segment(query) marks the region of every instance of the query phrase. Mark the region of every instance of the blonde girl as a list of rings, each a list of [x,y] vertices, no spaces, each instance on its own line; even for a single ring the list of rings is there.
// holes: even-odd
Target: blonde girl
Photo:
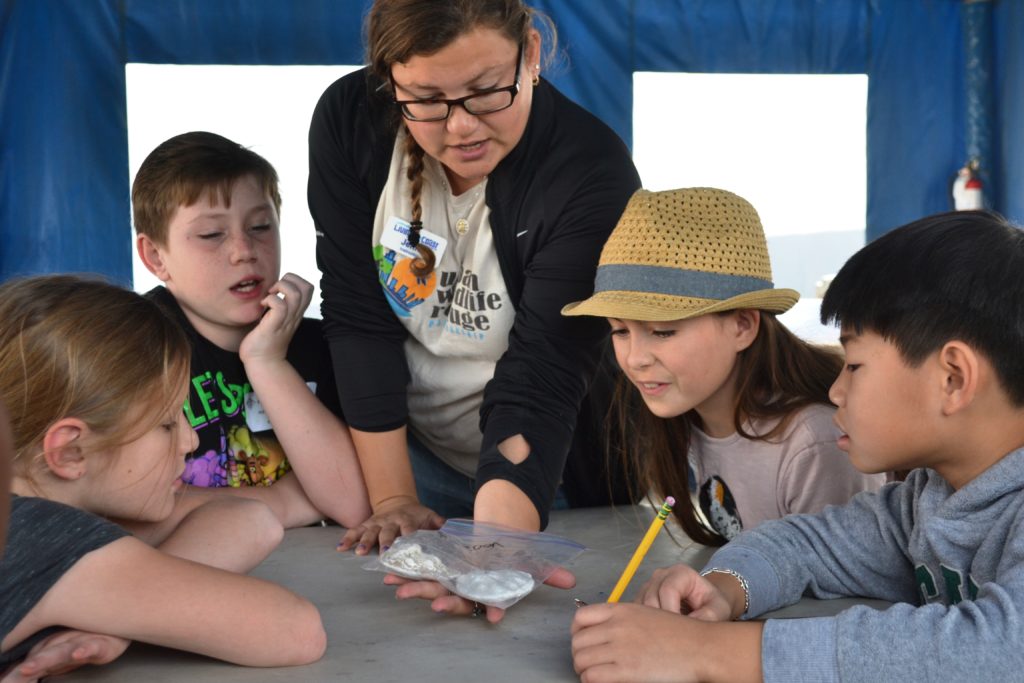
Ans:
[[[203,532],[204,508],[181,503],[179,476],[195,437],[181,410],[187,386],[190,347],[181,330],[150,301],[110,284],[68,276],[44,276],[11,281],[0,286],[0,398],[10,413],[13,439],[12,506],[7,546],[0,572],[0,672],[54,635],[54,627],[104,635],[115,642],[114,658],[134,639],[253,666],[274,666],[308,663],[321,657],[326,638],[315,606],[277,585],[224,570],[246,571],[260,561],[281,536],[266,505],[252,501],[232,501],[227,508],[248,520],[263,544],[255,551],[244,538],[232,553],[221,546],[212,551]],[[157,549],[132,535],[112,519],[133,523],[164,549]],[[21,680],[33,680],[39,675],[14,670]],[[209,516],[223,524],[223,509]],[[260,639],[241,637],[246,633],[260,633]]]
[[[640,190],[633,196],[602,252],[592,298],[565,307],[563,314],[607,317],[615,353],[623,374],[613,408],[623,460],[631,479],[659,498],[691,491],[694,505],[678,505],[675,514],[692,541],[720,546],[745,528],[792,513],[815,512],[832,503],[843,503],[859,491],[876,489],[886,476],[860,474],[836,445],[838,434],[827,392],[842,366],[842,358],[831,350],[806,343],[789,332],[775,317],[796,303],[798,292],[774,288],[765,237],[755,208],[738,195],[714,188],[692,188],[655,192]]]

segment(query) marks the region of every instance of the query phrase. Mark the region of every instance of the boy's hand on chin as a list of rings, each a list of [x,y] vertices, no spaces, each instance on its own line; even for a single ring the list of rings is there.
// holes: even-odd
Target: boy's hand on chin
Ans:
[[[266,307],[265,313],[257,324],[242,341],[239,350],[239,354],[244,364],[281,361],[285,359],[288,346],[303,317],[312,299],[313,285],[293,273],[286,273],[279,281],[270,287],[268,295],[261,303]]]

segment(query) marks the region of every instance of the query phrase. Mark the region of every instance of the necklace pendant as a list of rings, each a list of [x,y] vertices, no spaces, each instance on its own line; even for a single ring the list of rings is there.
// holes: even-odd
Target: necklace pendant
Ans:
[[[465,218],[461,218],[456,221],[456,230],[459,235],[464,235],[468,232],[469,226],[468,222]]]

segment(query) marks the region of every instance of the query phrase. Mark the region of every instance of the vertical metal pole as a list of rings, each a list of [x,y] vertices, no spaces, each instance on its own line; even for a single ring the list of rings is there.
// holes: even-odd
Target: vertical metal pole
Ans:
[[[979,166],[984,206],[991,207],[992,192],[993,144],[992,140],[994,101],[993,88],[992,5],[994,0],[962,0],[962,10],[965,60],[966,142],[967,161],[977,160]]]

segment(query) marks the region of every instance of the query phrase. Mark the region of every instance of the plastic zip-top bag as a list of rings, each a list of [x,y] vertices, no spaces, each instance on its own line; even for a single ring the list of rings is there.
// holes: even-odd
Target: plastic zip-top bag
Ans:
[[[451,519],[439,530],[422,530],[398,538],[390,548],[364,565],[365,569],[396,574],[405,578],[436,581],[455,594],[472,601],[501,608],[507,608],[522,599],[548,578],[558,568],[578,557],[587,548],[571,540],[544,532],[532,532],[466,519]]]

